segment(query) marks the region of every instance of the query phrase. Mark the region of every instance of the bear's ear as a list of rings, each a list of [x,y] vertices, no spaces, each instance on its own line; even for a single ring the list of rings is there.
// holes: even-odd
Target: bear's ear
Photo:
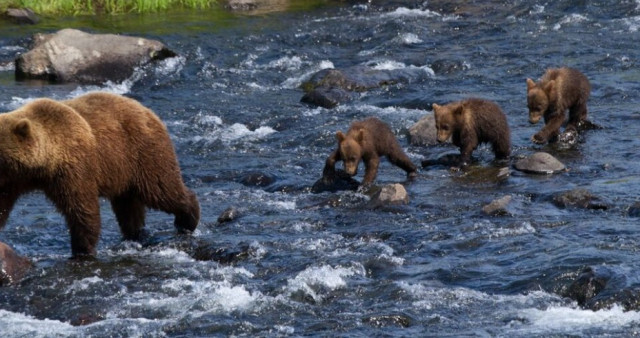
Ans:
[[[29,120],[25,119],[22,119],[14,126],[12,132],[17,136],[20,141],[23,141],[29,139],[31,135],[31,126]]]
[[[545,85],[544,90],[547,94],[551,93],[554,89],[555,85],[555,80],[551,80]]]
[[[340,131],[339,130],[336,134],[336,137],[339,143],[343,142],[345,138],[345,135]]]
[[[432,106],[432,108],[434,111],[441,108],[441,106],[435,103],[433,103]]]
[[[528,77],[526,81],[527,85],[527,89],[528,91],[532,89],[536,86],[535,82],[531,79],[529,78]]]
[[[464,111],[464,106],[461,104],[459,104],[453,111],[454,115],[462,115]]]

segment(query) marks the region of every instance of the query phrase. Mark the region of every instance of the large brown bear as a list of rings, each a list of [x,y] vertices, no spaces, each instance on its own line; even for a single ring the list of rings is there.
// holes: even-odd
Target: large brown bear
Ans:
[[[4,226],[16,200],[22,195],[33,190],[42,190],[64,216],[70,232],[73,257],[94,255],[101,228],[99,204],[99,196],[107,197],[110,201],[124,238],[128,240],[139,240],[145,222],[145,206],[176,215],[174,225],[181,232],[192,232],[198,224],[200,216],[199,204],[194,193],[185,187],[170,137],[165,126],[153,112],[132,99],[108,93],[91,93],[65,102],[39,98],[14,111],[0,115],[0,229]]]
[[[566,128],[567,131],[572,130],[576,132],[587,119],[587,103],[590,93],[590,85],[587,77],[577,70],[570,68],[548,69],[538,83],[534,82],[531,78],[527,78],[527,97],[529,113],[529,122],[534,125],[544,116],[545,126],[531,138],[534,143],[543,144],[556,138],[559,134],[559,130],[566,119],[565,111],[569,109],[569,117]]]
[[[386,156],[389,161],[407,172],[409,178],[415,177],[417,168],[411,161],[401,148],[396,138],[388,125],[376,118],[371,117],[364,120],[358,121],[354,121],[351,125],[346,134],[339,131],[336,134],[338,142],[338,148],[327,158],[323,173],[325,177],[333,175],[335,170],[335,163],[338,161],[343,161],[345,172],[354,177],[357,173],[358,165],[361,160],[365,163],[365,174],[362,183],[363,186],[369,185],[375,180],[381,156]]]
[[[432,107],[434,111],[437,131],[437,142],[444,142],[451,138],[453,144],[460,148],[461,155],[459,161],[459,166],[468,166],[472,153],[480,143],[490,143],[496,159],[507,159],[510,154],[510,130],[505,115],[497,104],[491,101],[475,98],[471,98],[461,101],[455,102],[442,106],[434,103]]]

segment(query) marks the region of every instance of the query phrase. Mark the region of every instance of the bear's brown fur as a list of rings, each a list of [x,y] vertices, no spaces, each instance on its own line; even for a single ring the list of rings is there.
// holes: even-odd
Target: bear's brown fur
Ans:
[[[544,116],[545,126],[531,138],[534,143],[542,144],[555,139],[559,134],[559,130],[566,119],[565,111],[569,109],[569,118],[565,129],[577,131],[587,118],[587,103],[590,93],[590,85],[586,76],[577,70],[570,68],[560,68],[556,69],[548,69],[537,84],[531,78],[527,78],[527,97],[529,112],[529,122],[534,125]]]
[[[15,202],[21,195],[34,190],[42,190],[64,216],[69,229],[73,256],[94,255],[101,228],[99,204],[99,195],[109,199],[125,240],[139,240],[142,233],[145,217],[145,206],[174,214],[176,229],[186,232],[194,231],[199,221],[200,210],[196,195],[184,185],[174,149],[166,127],[153,112],[132,99],[108,93],[91,93],[65,102],[39,98],[14,111],[0,115],[0,228],[4,227]]]
[[[366,185],[370,184],[375,180],[381,156],[386,156],[391,163],[406,171],[409,177],[415,177],[417,168],[411,161],[401,148],[396,138],[388,125],[376,118],[371,117],[364,120],[353,122],[346,134],[339,131],[336,134],[338,142],[338,148],[327,158],[324,170],[324,176],[333,174],[335,169],[335,163],[338,161],[343,161],[345,172],[352,176],[357,174],[358,165],[361,160],[365,162],[365,174],[361,185]]]
[[[451,103],[442,106],[434,103],[432,106],[436,120],[437,138],[439,142],[444,142],[451,138],[454,145],[460,147],[460,165],[465,166],[469,163],[472,153],[480,143],[490,143],[496,158],[505,160],[510,154],[510,130],[505,115],[496,103],[483,99],[472,98]]]

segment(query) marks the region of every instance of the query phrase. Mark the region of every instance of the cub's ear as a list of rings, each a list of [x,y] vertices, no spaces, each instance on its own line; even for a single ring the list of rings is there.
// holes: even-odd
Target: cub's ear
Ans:
[[[433,103],[432,106],[433,111],[439,110],[441,107],[441,106],[435,103]]]
[[[343,142],[345,138],[345,135],[340,131],[339,130],[336,134],[336,137],[339,143]]]
[[[545,85],[544,90],[547,95],[548,95],[554,90],[555,86],[556,85],[555,80],[551,80]]]
[[[360,144],[362,144],[364,139],[364,129],[359,129],[357,134],[355,138],[356,141]]]
[[[22,119],[14,126],[12,132],[17,136],[20,141],[24,141],[30,138],[31,136],[31,125],[28,119]]]
[[[529,90],[533,89],[536,85],[534,81],[532,79],[528,78],[527,79],[526,81],[527,85],[527,90]]]
[[[454,115],[462,115],[464,111],[464,106],[461,104],[459,104],[453,111]]]

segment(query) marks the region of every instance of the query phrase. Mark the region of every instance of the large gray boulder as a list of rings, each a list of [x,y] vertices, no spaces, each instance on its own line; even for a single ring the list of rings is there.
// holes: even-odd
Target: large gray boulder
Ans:
[[[514,167],[518,170],[529,173],[540,174],[551,174],[560,172],[565,170],[565,165],[551,155],[547,153],[543,152],[537,152],[528,157],[519,160],[515,163]]]
[[[99,84],[107,81],[120,82],[128,78],[132,75],[135,68],[153,61],[175,56],[176,54],[159,41],[151,40],[142,38],[109,34],[91,34],[73,29],[64,29],[52,34],[35,34],[34,39],[34,46],[30,51],[19,56],[15,61],[16,79],[44,79],[54,82],[74,82],[90,84]]]
[[[11,247],[0,241],[0,286],[12,284],[18,282],[26,274],[33,264],[28,259],[17,254]]]
[[[409,141],[411,145],[420,145],[424,146],[437,144],[437,130],[435,122],[434,114],[428,114],[424,116],[413,125],[409,129]]]
[[[5,11],[4,17],[10,21],[17,24],[35,24],[39,22],[39,18],[31,9],[25,8],[10,8]]]

